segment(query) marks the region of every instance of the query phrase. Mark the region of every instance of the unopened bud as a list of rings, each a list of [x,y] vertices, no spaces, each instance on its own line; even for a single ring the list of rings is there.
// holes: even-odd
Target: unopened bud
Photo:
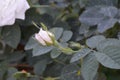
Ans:
[[[37,32],[35,35],[35,39],[41,44],[45,46],[48,45],[46,46],[53,45],[55,40],[54,36],[51,32],[47,31],[46,31],[41,28],[38,34]]]

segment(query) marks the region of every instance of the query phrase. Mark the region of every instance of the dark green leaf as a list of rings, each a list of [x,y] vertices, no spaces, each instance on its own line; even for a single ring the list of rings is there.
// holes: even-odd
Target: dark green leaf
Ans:
[[[55,36],[56,40],[58,40],[61,36],[63,32],[63,28],[53,28],[50,30]]]
[[[83,12],[79,18],[79,19],[81,22],[81,23],[89,25],[97,25],[104,17],[102,13],[101,14],[99,10],[101,9],[98,7],[93,7],[91,8],[90,8]]]
[[[4,27],[2,31],[2,36],[4,41],[10,46],[14,48],[16,48],[20,41],[21,35],[20,27],[19,26],[15,24],[16,25],[8,26]]]
[[[118,0],[85,0],[87,1],[86,5],[89,7],[96,6],[117,6],[118,2]]]
[[[73,34],[71,31],[64,31],[62,36],[60,40],[62,42],[66,42],[70,40]]]
[[[46,60],[44,60],[37,62],[34,66],[34,73],[37,75],[42,75],[42,73],[43,73],[45,69],[47,64]]]
[[[93,54],[92,52],[91,54],[89,54],[85,57],[83,59],[81,70],[82,75],[85,80],[93,80],[95,77],[96,76],[99,65],[97,60]]]
[[[117,21],[117,19],[109,18],[111,19],[106,19],[102,21],[99,23],[97,29],[98,27],[98,32],[102,33],[111,28],[114,27],[114,26]],[[111,13],[111,15],[112,15],[112,14]]]
[[[98,54],[96,51],[95,55],[98,61],[104,66],[110,68],[116,69],[120,69],[120,46],[108,46],[104,48],[102,52],[101,50],[101,53],[98,52]]]
[[[34,38],[32,36],[27,43],[25,47],[25,51],[26,50],[32,49],[39,44],[36,40],[32,39]]]
[[[39,56],[45,54],[49,52],[53,49],[53,46],[40,46],[39,44],[33,48],[33,56]]]
[[[88,48],[84,48],[82,49],[78,52],[73,55],[70,62],[74,62],[79,60],[84,57],[92,51]]]
[[[76,74],[80,71],[80,67],[75,64],[70,64],[66,66],[65,66],[62,71],[61,75],[60,79],[61,77],[61,80],[83,80],[79,74]]]
[[[62,53],[59,49],[55,48],[53,50],[52,48],[51,54],[50,52],[51,58],[56,58]]]
[[[96,48],[97,47],[99,42],[106,39],[105,38],[105,37],[101,35],[97,35],[92,37],[88,39],[87,39],[86,43],[89,47],[94,48]]]
[[[104,48],[108,46],[120,46],[119,43],[120,45],[120,40],[111,38],[112,39],[106,39],[100,42],[99,43],[97,47],[98,52],[99,51],[103,51]]]

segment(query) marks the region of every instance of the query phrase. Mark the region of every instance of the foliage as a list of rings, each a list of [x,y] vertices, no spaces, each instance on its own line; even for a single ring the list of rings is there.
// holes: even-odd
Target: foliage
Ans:
[[[23,21],[17,19],[15,24],[11,26],[0,27],[0,80],[17,80],[13,75],[20,72],[21,70],[25,70],[31,76],[24,76],[24,80],[66,80],[120,80],[119,74],[120,74],[120,60],[120,4],[120,0],[28,0],[31,6],[31,7],[26,13],[26,19]],[[50,46],[43,46],[38,43],[34,38],[34,34],[40,30],[35,27],[35,23],[40,29],[42,27],[41,22],[47,26],[48,30],[54,34],[55,38],[64,49],[64,51],[60,50],[59,48],[52,45]],[[17,76],[21,76],[18,73]]]

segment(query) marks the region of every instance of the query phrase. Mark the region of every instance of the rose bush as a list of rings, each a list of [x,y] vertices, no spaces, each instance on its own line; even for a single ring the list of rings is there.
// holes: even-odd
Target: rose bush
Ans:
[[[120,0],[10,0],[1,0],[0,3],[0,22],[3,25],[9,25],[4,27],[0,27],[0,80],[120,80]],[[26,20],[22,21],[17,20],[14,24],[10,26],[10,21],[14,23],[15,19],[25,19]],[[25,12],[24,10],[29,8],[27,1],[29,1],[31,8]],[[5,17],[3,20],[3,16]],[[16,15],[19,14],[19,18],[18,15]]]
[[[9,25],[15,24],[14,23],[16,18],[19,19],[25,19],[25,12],[28,8],[29,9],[30,6],[29,5],[26,0],[1,0],[0,3],[0,26]]]

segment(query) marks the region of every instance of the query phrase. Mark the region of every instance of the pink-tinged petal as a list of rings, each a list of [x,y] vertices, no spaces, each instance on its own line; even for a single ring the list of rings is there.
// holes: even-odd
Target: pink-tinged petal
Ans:
[[[47,41],[45,42],[53,43],[50,36],[49,36],[47,31],[44,31],[41,27],[39,34],[43,40]]]
[[[43,45],[46,45],[45,41],[41,38],[39,34],[35,34],[35,39],[40,43]]]
[[[16,13],[15,11],[16,15],[16,18],[21,19],[25,19],[25,14],[26,10],[30,8],[30,7],[26,0],[17,0],[16,3],[17,4],[16,9]]]

